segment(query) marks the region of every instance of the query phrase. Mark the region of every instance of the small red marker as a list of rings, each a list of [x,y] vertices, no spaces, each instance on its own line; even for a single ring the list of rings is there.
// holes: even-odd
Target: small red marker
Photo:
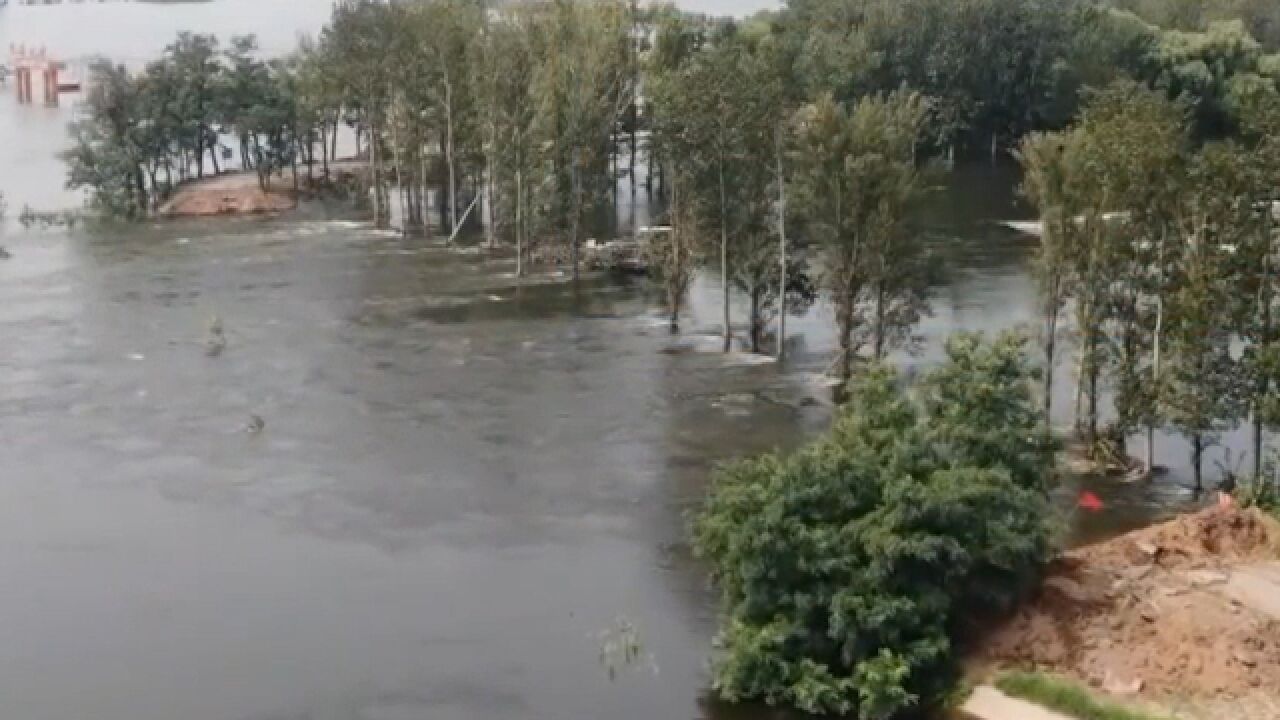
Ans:
[[[1095,512],[1102,510],[1104,506],[1103,502],[1092,492],[1086,491],[1079,496],[1078,506],[1083,509],[1088,511]]]

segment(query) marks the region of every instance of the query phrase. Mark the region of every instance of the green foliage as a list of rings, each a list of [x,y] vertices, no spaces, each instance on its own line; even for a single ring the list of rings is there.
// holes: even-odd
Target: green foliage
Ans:
[[[1110,0],[1111,4],[1138,14],[1148,22],[1162,27],[1187,31],[1202,31],[1214,21],[1241,19],[1251,34],[1272,51],[1280,49],[1280,7],[1271,0]]]
[[[966,612],[1007,607],[1027,585],[1049,553],[1046,488],[1052,461],[1051,446],[1041,431],[1027,385],[1030,378],[1019,339],[1006,335],[990,345],[962,335],[948,343],[948,360],[925,380],[919,400],[905,395],[892,371],[878,365],[862,375],[852,390],[853,399],[828,435],[790,456],[768,455],[722,467],[694,527],[696,551],[709,561],[723,595],[724,615],[715,678],[716,690],[728,700],[759,699],[812,712],[851,713],[870,720],[892,717],[908,708],[936,703],[949,687],[952,633],[956,619]]]
[[[1167,720],[1166,718],[1095,698],[1088,690],[1068,681],[1042,673],[1016,672],[1005,674],[996,679],[995,685],[1003,692],[1010,696],[1024,699],[1079,720]]]
[[[106,61],[99,61],[90,66],[89,90],[84,99],[85,113],[71,125],[72,146],[61,155],[68,166],[67,188],[90,188],[90,205],[109,214],[130,217],[146,215],[149,207],[149,197],[144,178],[147,157],[144,138],[149,125],[141,113],[141,86],[130,78],[122,66],[115,66]]]
[[[842,372],[847,380],[856,358],[865,348],[874,360],[883,360],[892,350],[912,345],[911,329],[929,309],[927,293],[930,276],[929,256],[912,224],[910,211],[929,186],[929,173],[916,163],[915,151],[923,136],[929,105],[925,99],[914,93],[899,92],[888,96],[864,98],[848,110],[826,95],[801,110],[796,120],[794,197],[807,237],[825,254],[825,285],[836,308]]]
[[[931,139],[942,148],[964,143],[986,151],[993,139],[1014,140],[1030,129],[1065,122],[1073,109],[1077,83],[1071,71],[1075,37],[1086,33],[1094,16],[1085,2],[1055,0],[800,0],[788,4],[779,22],[795,54],[802,79],[811,98],[828,93],[841,102],[906,88],[931,98]]]
[[[264,63],[255,59],[256,43],[252,37],[233,38],[230,49],[223,55],[215,37],[182,33],[159,59],[148,64],[142,73],[134,74],[103,60],[93,63],[81,117],[71,126],[72,146],[62,156],[68,167],[67,187],[88,189],[90,206],[108,215],[134,218],[146,216],[184,179],[203,176],[207,167],[219,173],[220,132],[230,133],[240,139],[242,164],[246,167],[257,165],[262,177],[295,161],[300,153],[311,161],[312,120],[301,111],[297,61],[293,58]]]

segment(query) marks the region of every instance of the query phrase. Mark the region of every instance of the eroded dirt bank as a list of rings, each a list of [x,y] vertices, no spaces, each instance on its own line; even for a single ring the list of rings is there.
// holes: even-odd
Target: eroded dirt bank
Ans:
[[[1183,718],[1280,718],[1280,524],[1258,511],[1217,507],[1068,553],[1055,562],[1038,595],[984,641],[976,653],[980,666],[1033,668],[1066,675],[1125,701],[1153,706]]]

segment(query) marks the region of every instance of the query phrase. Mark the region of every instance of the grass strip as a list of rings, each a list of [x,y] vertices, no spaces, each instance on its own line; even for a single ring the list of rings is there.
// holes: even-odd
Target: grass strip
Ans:
[[[1002,675],[996,679],[995,686],[1007,695],[1029,701],[1059,713],[1081,720],[1171,720],[1167,717],[1155,715],[1096,698],[1090,691],[1074,683],[1049,675],[1033,672],[1010,672]]]

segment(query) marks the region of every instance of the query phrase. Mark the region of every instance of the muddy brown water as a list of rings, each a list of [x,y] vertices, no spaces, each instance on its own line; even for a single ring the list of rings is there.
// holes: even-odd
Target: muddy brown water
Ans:
[[[825,367],[833,344],[826,307],[791,321],[793,358],[783,366],[745,363],[690,349],[717,328],[717,280],[698,280],[682,338],[670,338],[654,290],[640,280],[591,276],[577,288],[551,276],[517,284],[509,258],[451,252],[373,229],[338,209],[310,208],[293,218],[25,231],[11,217],[24,202],[43,209],[69,203],[55,158],[70,109],[17,108],[9,88],[0,88],[0,185],[12,208],[0,240],[14,255],[0,264],[0,693],[6,717],[24,720],[398,720],[402,718],[707,718],[741,720],[772,716],[760,708],[729,708],[708,699],[706,665],[715,618],[711,594],[685,543],[685,512],[702,496],[709,470],[719,460],[796,444],[822,430],[830,412],[808,375]],[[932,247],[947,269],[917,355],[901,361],[913,373],[938,360],[942,338],[955,329],[999,330],[1034,321],[1027,243],[993,222],[1026,214],[1014,201],[1010,168],[963,170],[925,211]],[[115,51],[131,31],[137,53],[153,52],[179,28],[229,33],[268,27],[267,47],[319,26],[329,3],[229,3],[217,25],[200,25],[208,7],[80,6],[0,8],[0,44],[56,26],[44,13],[92,12],[96,25],[60,25],[75,52]],[[1066,516],[1072,539],[1084,542],[1187,507],[1185,447],[1162,438],[1161,457],[1175,472],[1149,486],[1073,478],[1059,493],[1065,509],[1081,485],[1097,491],[1108,506],[1103,513]],[[609,676],[599,651],[622,618],[636,625],[646,660]],[[217,358],[204,353],[206,326],[216,314],[226,327],[227,349]],[[252,414],[266,421],[258,435],[243,431]],[[645,215],[642,198],[619,224]],[[1058,408],[1068,408],[1071,391],[1064,381]]]

